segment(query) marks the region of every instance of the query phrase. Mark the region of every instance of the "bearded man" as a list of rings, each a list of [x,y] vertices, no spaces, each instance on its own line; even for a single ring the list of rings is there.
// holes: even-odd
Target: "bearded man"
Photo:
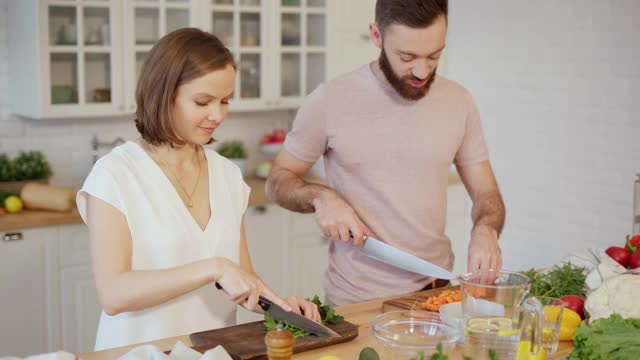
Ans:
[[[326,300],[332,305],[342,305],[376,298],[394,296],[443,285],[447,283],[386,264],[365,256],[360,249],[364,238],[370,236],[450,270],[454,260],[450,238],[445,234],[448,180],[450,168],[454,163],[473,203],[473,227],[469,242],[468,270],[473,272],[501,268],[502,259],[498,239],[505,220],[505,209],[490,162],[477,108],[469,92],[459,84],[436,74],[437,65],[445,46],[448,4],[446,0],[377,0],[375,21],[369,28],[372,41],[381,51],[376,61],[321,85],[308,96],[299,110],[267,181],[267,196],[285,208],[300,212],[313,212],[325,236],[332,239],[329,248],[329,265],[325,275]],[[323,154],[328,186],[306,182],[304,177],[312,166]]]

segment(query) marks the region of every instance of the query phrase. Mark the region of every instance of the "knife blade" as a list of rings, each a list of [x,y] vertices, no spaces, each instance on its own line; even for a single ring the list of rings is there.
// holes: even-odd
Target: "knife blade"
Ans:
[[[302,315],[296,313],[292,311],[288,312],[283,309],[278,305],[273,303],[269,299],[259,296],[258,304],[265,312],[269,312],[269,314],[275,321],[286,321],[292,325],[320,337],[339,337],[342,336],[333,330]],[[214,284],[218,289],[223,290],[223,288],[217,283]]]
[[[333,330],[302,315],[296,313],[292,311],[288,312],[283,309],[266,298],[260,297],[258,302],[266,313],[268,310],[270,316],[277,321],[287,321],[288,323],[317,336],[322,337],[339,337],[340,335]]]
[[[402,269],[434,278],[451,280],[456,279],[456,275],[439,266],[431,263],[417,256],[401,250],[379,240],[369,236],[365,240],[362,250],[363,254],[369,257],[388,264]]]

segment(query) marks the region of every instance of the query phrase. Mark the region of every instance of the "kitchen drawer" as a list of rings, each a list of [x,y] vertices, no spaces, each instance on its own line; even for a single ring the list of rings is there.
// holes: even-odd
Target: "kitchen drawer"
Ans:
[[[315,214],[311,213],[303,213],[289,212],[289,224],[290,234],[295,237],[296,236],[304,235],[323,234],[315,219]]]

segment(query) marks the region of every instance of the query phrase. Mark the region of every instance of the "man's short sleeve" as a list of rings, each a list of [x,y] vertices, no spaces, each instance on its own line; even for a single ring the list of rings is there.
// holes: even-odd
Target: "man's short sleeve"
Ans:
[[[454,161],[455,165],[462,166],[470,165],[482,162],[489,158],[488,151],[484,136],[479,113],[476,105],[470,95],[468,95],[468,107],[469,109],[465,125],[465,133],[461,145],[456,154]]]
[[[284,144],[284,148],[295,157],[301,160],[309,162],[316,162],[325,151],[327,147],[327,103],[325,94],[326,90],[325,85],[321,85],[306,97],[303,104],[297,113],[292,126],[292,130],[288,133]]]

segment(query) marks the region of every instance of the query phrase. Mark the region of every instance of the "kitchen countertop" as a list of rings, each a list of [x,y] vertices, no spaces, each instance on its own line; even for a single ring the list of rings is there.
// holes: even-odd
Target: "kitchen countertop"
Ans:
[[[0,216],[0,231],[9,231],[20,230],[29,228],[50,226],[72,224],[78,224],[83,222],[77,209],[67,212],[62,212],[31,210],[25,210],[19,213]],[[264,205],[270,202],[267,197],[265,191],[265,180],[255,177],[249,177],[244,180],[250,186],[251,190],[249,201],[249,206]]]
[[[78,224],[83,222],[77,210],[75,208],[73,211],[67,212],[38,211],[32,210],[25,210],[17,214],[9,214],[0,216],[0,231],[12,231],[30,228],[70,224]],[[254,176],[251,176],[244,179],[251,189],[249,201],[249,206],[265,205],[270,203],[265,191],[265,180]],[[449,185],[462,183],[460,178],[452,173],[449,178]],[[315,179],[310,179],[310,181],[317,182],[321,182],[321,180]]]
[[[382,311],[382,304],[386,299],[379,299],[350,305],[337,307],[336,312],[341,315],[348,321],[358,326],[359,334],[357,338],[349,342],[309,351],[293,355],[293,359],[298,360],[316,360],[323,355],[333,355],[338,357],[343,360],[352,359],[356,358],[362,348],[369,346],[374,348],[379,354],[384,355],[382,345],[372,336],[372,327],[371,323],[373,318]],[[127,352],[131,349],[144,344],[151,344],[156,346],[162,351],[171,350],[178,340],[189,346],[192,344],[188,335],[174,337],[130,346],[97,352],[83,353],[79,354],[80,358],[84,360],[94,360],[113,359],[119,357]],[[556,353],[552,355],[548,355],[547,359],[551,360],[560,359],[569,354],[572,349],[572,342],[560,342]],[[450,358],[454,360],[462,357],[451,353]]]

